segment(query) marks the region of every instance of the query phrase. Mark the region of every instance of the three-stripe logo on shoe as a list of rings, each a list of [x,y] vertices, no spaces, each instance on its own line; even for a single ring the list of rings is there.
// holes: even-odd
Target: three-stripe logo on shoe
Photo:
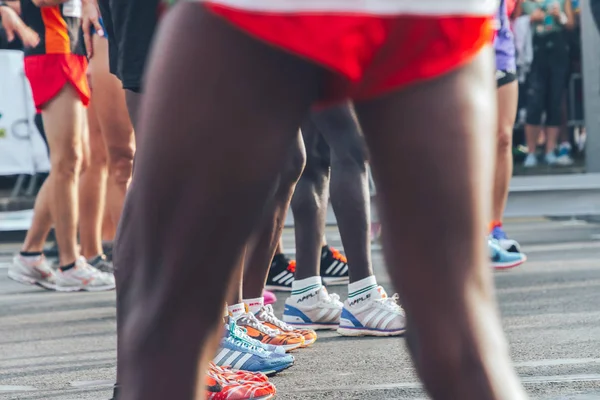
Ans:
[[[325,274],[328,275],[337,275],[342,276],[346,274],[348,270],[348,265],[345,263],[338,260],[335,260],[335,261],[331,263],[329,267],[325,270]]]
[[[287,269],[279,274],[272,278],[272,281],[283,285],[289,285],[293,282],[294,278],[294,274],[290,272]]]
[[[243,365],[252,357],[252,353],[245,353],[235,350],[231,350],[224,347],[217,355],[214,360],[214,363],[220,366],[229,366],[233,369],[238,370],[242,369]]]

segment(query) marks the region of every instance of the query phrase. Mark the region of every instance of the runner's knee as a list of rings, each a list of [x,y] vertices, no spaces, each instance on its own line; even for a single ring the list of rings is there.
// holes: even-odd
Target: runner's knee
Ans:
[[[109,175],[112,180],[119,184],[126,184],[131,178],[133,166],[134,151],[132,147],[128,146],[124,147],[118,146],[110,146],[108,150],[110,162],[109,169]]]
[[[51,162],[53,172],[65,178],[70,179],[74,179],[80,172],[82,167],[83,157],[81,151],[73,147],[69,149],[61,151],[61,154],[53,159]]]

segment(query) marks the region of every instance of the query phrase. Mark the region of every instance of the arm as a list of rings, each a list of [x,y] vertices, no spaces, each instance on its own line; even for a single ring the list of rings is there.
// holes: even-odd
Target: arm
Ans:
[[[6,35],[9,42],[15,39],[15,35],[21,38],[24,46],[29,47],[35,47],[39,42],[39,35],[25,24],[16,12],[4,2],[0,0],[0,19],[2,20],[2,24],[6,32]]]
[[[20,1],[18,0],[6,0],[5,2],[8,6],[9,7],[13,9],[16,13],[20,15],[21,13]]]
[[[93,57],[93,43],[91,30],[92,26],[99,36],[105,36],[101,25],[99,21],[100,15],[99,8],[96,0],[82,0],[82,29],[88,58]]]
[[[570,30],[574,28],[575,26],[575,18],[572,5],[572,1],[570,0],[566,0],[565,3],[565,7],[564,14],[566,17],[566,21],[564,24],[565,28]]]
[[[513,20],[514,20],[519,17],[523,14],[522,0],[518,0],[512,14],[511,14],[510,18]]]

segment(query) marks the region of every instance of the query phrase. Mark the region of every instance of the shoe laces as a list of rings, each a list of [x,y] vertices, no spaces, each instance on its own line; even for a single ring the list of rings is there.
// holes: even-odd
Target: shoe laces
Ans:
[[[254,344],[239,337],[227,336],[225,340],[230,342],[235,345],[243,348],[255,354],[263,356],[270,354],[266,350]]]
[[[281,333],[279,330],[272,329],[268,327],[263,324],[251,313],[246,313],[236,319],[236,323],[238,320],[243,325],[247,325],[263,333],[273,337]]]
[[[329,247],[329,251],[330,251],[334,259],[335,259],[344,263],[347,263],[347,258],[338,250],[332,247]]]
[[[275,316],[274,311],[271,305],[263,306],[259,312],[261,319],[276,326],[283,331],[287,331],[289,332],[295,330],[291,326],[282,321]]]
[[[389,297],[387,296],[383,298],[375,300],[376,301],[384,308],[390,311],[404,315],[404,311],[402,307],[398,304],[399,300],[399,296],[396,292],[393,296]]]

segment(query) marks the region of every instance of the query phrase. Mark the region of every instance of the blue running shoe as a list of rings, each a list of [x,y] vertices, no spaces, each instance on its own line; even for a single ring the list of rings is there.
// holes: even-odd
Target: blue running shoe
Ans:
[[[223,367],[231,367],[232,369],[263,373],[269,377],[292,366],[295,360],[293,356],[286,354],[281,354],[267,351],[244,340],[236,338],[230,335],[222,339],[220,348],[216,356],[213,361],[216,365]]]
[[[493,229],[490,235],[491,238],[496,240],[501,247],[505,250],[512,253],[520,253],[521,251],[519,243],[516,241],[508,238],[507,235],[501,226],[497,226],[493,228]]]
[[[505,250],[500,246],[496,240],[490,239],[488,243],[492,265],[492,267],[498,270],[502,270],[514,268],[522,264],[526,261],[526,256],[521,253],[515,253],[509,252]]]
[[[281,346],[266,344],[259,341],[250,337],[247,333],[246,329],[241,327],[236,324],[233,318],[229,318],[229,322],[226,326],[225,338],[231,336],[236,339],[244,340],[258,347],[262,348],[266,351],[281,354],[285,354],[286,352],[285,348]]]

